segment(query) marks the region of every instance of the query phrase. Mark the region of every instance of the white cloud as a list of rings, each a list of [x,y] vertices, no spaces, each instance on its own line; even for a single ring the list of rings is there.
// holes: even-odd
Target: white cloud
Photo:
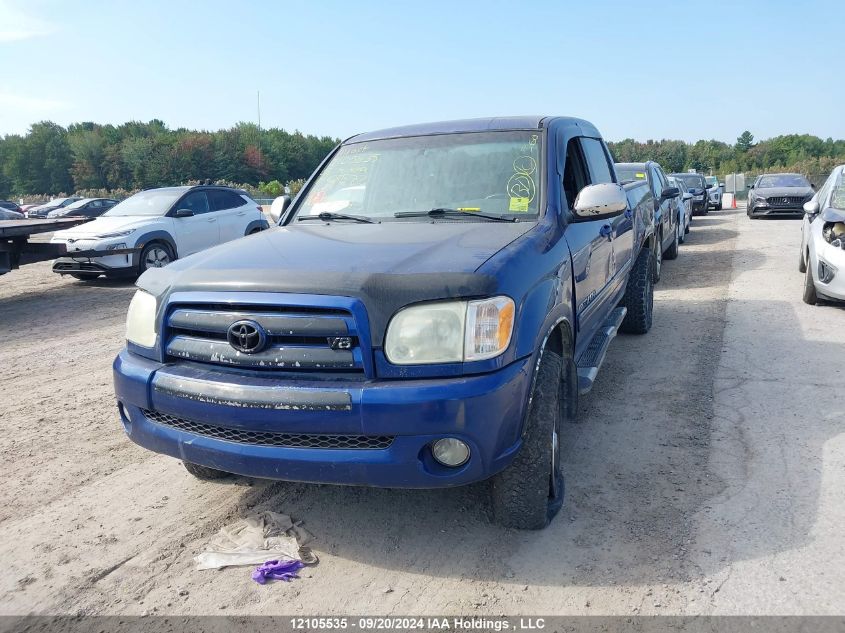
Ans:
[[[57,30],[55,26],[14,6],[7,0],[0,0],[0,43],[19,41],[51,34]]]

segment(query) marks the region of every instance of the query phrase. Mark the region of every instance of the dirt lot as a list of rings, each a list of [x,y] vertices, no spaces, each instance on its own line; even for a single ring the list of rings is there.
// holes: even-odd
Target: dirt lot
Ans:
[[[127,283],[86,284],[51,274],[49,263],[33,265],[0,278],[0,402],[0,466],[4,484],[0,490],[0,612],[8,614],[330,614],[832,614],[845,612],[845,432],[843,357],[844,310],[836,307],[809,307],[800,302],[802,277],[796,270],[800,223],[792,221],[749,221],[743,212],[725,210],[697,219],[677,262],[668,262],[657,290],[654,329],[645,337],[619,337],[593,392],[581,401],[579,419],[566,438],[567,503],[545,532],[521,533],[492,526],[482,484],[458,490],[410,492],[235,480],[225,483],[201,483],[190,477],[176,460],[144,451],[124,438],[114,405],[110,363],[122,343],[124,314],[134,288]],[[255,585],[246,568],[196,572],[192,559],[221,525],[249,512],[272,508],[303,520],[316,537],[315,548],[322,562],[292,584]]]

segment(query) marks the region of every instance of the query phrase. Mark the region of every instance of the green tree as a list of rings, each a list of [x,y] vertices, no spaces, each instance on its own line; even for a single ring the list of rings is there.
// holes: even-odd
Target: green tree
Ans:
[[[736,147],[737,151],[745,153],[753,146],[754,137],[750,131],[746,130],[737,138]]]

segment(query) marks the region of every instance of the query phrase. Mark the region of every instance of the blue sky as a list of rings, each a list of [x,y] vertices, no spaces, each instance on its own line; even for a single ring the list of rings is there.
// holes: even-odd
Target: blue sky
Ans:
[[[845,37],[845,1],[648,2],[556,1],[345,2],[201,1],[0,0],[0,134],[22,133],[36,120],[111,122],[160,118],[173,128],[217,129],[256,119],[256,91],[261,91],[262,125],[342,137],[358,132],[407,123],[479,116],[542,113],[580,116],[594,122],[608,139],[714,138],[731,142],[746,128],[758,138],[793,132],[845,139]]]

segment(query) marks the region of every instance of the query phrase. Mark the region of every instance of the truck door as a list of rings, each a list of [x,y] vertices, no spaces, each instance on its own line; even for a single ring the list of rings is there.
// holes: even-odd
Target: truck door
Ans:
[[[600,219],[571,221],[565,234],[571,252],[575,290],[576,342],[576,357],[581,353],[602,323],[606,315],[599,307],[603,304],[598,300],[608,281],[613,226],[611,221]],[[569,217],[574,218],[572,211],[576,197],[583,187],[590,184],[590,175],[578,137],[568,141],[563,172],[563,204],[570,210]]]
[[[633,214],[630,209],[624,213],[605,221],[610,223],[612,229],[607,283],[616,288],[628,270],[627,264],[632,256],[634,238],[633,223]],[[611,160],[602,141],[598,139],[584,137],[580,139],[582,149],[589,171],[591,184],[614,182]]]
[[[660,169],[653,165],[650,168],[650,178],[656,206],[655,213],[660,212],[660,226],[662,229],[662,242],[661,247],[664,251],[673,238],[673,231],[675,231],[675,223],[673,220],[673,212],[672,199],[661,199],[662,193],[668,184]]]

